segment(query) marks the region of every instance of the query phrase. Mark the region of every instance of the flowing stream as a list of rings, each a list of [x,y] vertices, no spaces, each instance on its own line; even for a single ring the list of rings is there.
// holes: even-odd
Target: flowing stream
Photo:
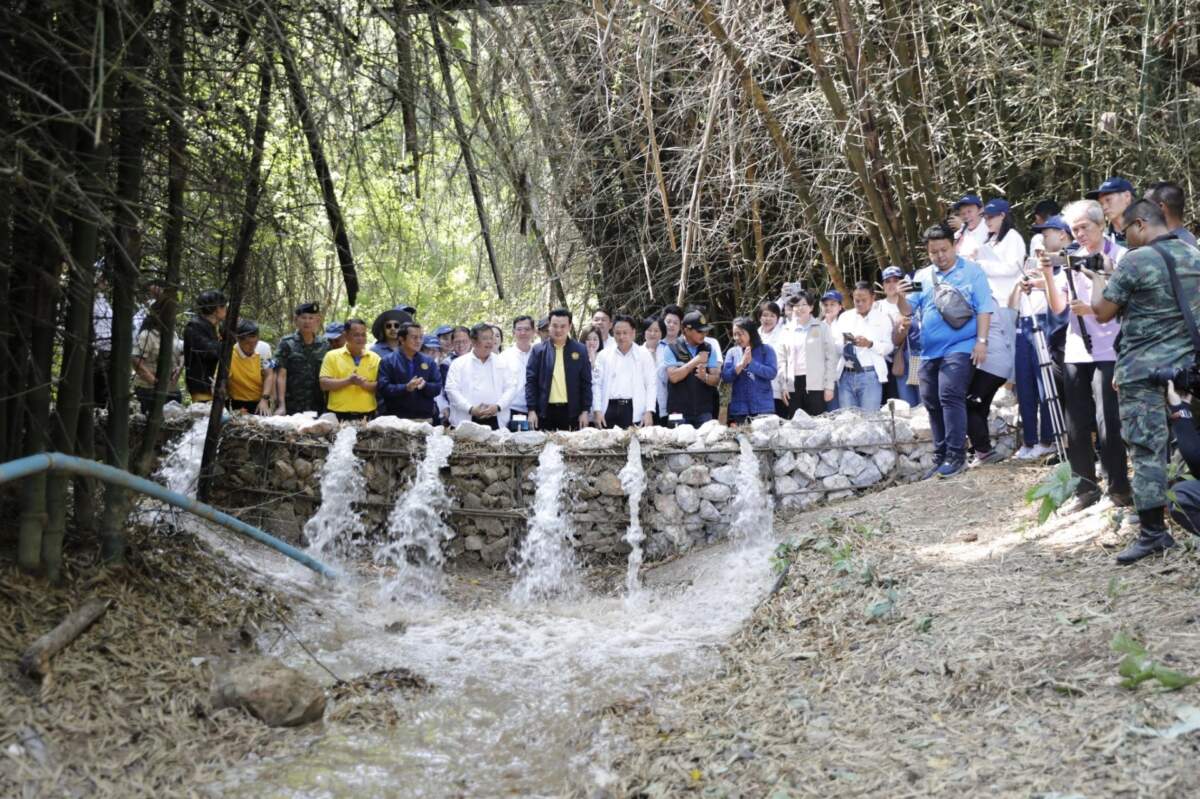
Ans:
[[[626,591],[628,596],[633,597],[637,595],[640,589],[639,574],[643,561],[642,543],[646,537],[640,522],[640,509],[641,499],[646,487],[646,475],[642,464],[640,443],[635,434],[630,440],[626,465],[621,470],[618,476],[623,489],[628,498],[629,516],[629,524],[624,539],[631,547],[627,562]]]
[[[443,602],[397,600],[380,592],[374,566],[347,564],[347,576],[336,584],[317,580],[301,566],[252,544],[225,542],[231,558],[270,576],[277,588],[306,596],[290,626],[296,636],[268,634],[259,641],[267,651],[326,685],[331,680],[319,663],[344,679],[404,666],[432,683],[429,692],[375,695],[371,701],[393,703],[399,721],[391,725],[333,721],[295,733],[291,751],[261,762],[247,761],[206,790],[215,796],[357,799],[365,797],[556,796],[574,792],[587,795],[614,782],[612,764],[630,745],[609,731],[603,710],[616,704],[644,702],[669,714],[672,694],[689,680],[703,678],[719,666],[718,647],[739,628],[771,585],[769,523],[761,525],[761,513],[769,511],[753,452],[743,448],[744,473],[755,480],[748,488],[757,506],[754,534],[699,550],[665,564],[643,567],[636,604],[621,590],[600,594],[586,592],[572,559],[558,560],[557,542],[571,555],[562,507],[565,476],[561,451],[551,444],[543,451],[536,474],[538,488],[528,538],[538,536],[516,576],[480,569],[451,569],[443,578]],[[442,453],[436,436],[431,436],[424,465],[408,496],[426,498],[423,477],[432,485]],[[645,486],[631,455],[622,481],[630,495]]]
[[[316,514],[305,523],[304,532],[310,548],[315,554],[347,552],[352,536],[365,534],[366,529],[360,513],[355,506],[366,497],[366,484],[362,475],[362,463],[354,452],[357,436],[357,427],[347,424],[337,435],[323,466],[321,474],[321,504]]]

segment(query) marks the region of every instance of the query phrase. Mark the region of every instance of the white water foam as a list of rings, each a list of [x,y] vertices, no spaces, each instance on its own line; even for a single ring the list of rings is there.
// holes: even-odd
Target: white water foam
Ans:
[[[196,419],[188,430],[174,442],[167,452],[156,475],[167,488],[192,499],[196,498],[200,468],[209,419],[206,415]]]
[[[328,552],[338,554],[346,552],[354,535],[362,535],[367,531],[360,512],[355,507],[366,498],[366,484],[362,475],[362,462],[354,452],[357,436],[357,427],[348,424],[338,433],[325,461],[321,474],[321,504],[316,514],[305,523],[304,532],[311,551],[317,554]]]
[[[627,562],[626,589],[627,595],[632,597],[638,594],[640,589],[639,574],[643,559],[642,543],[646,537],[640,522],[640,509],[641,499],[646,487],[646,477],[641,458],[641,448],[637,436],[631,436],[628,450],[627,461],[618,476],[622,487],[628,499],[629,523],[624,539],[631,547]]]
[[[518,553],[516,570],[517,580],[511,591],[511,597],[518,602],[542,601],[557,597],[570,597],[579,589],[578,569],[571,540],[572,528],[569,516],[562,510],[562,495],[567,476],[561,448],[557,443],[547,442],[541,453],[533,478],[536,488],[534,503],[534,514],[529,521],[528,531]]]
[[[443,542],[452,539],[456,533],[444,522],[450,507],[450,500],[439,473],[447,464],[453,448],[453,439],[436,428],[426,438],[426,451],[411,487],[398,497],[388,519],[388,537],[374,552],[374,561],[378,564],[393,567],[396,573],[383,586],[384,596],[419,601],[431,601],[439,596],[443,578],[444,555],[442,549]]]
[[[767,491],[762,479],[759,461],[747,436],[738,436],[739,454],[736,461],[738,484],[730,505],[733,521],[731,525],[731,537],[750,541],[765,540],[773,534],[773,498]]]

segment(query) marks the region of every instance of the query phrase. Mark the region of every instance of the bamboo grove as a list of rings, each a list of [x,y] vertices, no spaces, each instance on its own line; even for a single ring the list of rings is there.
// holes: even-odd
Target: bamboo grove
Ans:
[[[1087,1],[1068,9],[1024,0],[779,0],[507,0],[247,0],[10,0],[0,11],[0,441],[4,460],[51,449],[93,457],[142,474],[149,470],[167,386],[159,382],[157,409],[130,440],[129,381],[133,314],[151,280],[166,287],[172,329],[202,288],[223,287],[232,298],[228,324],[251,314],[274,339],[288,331],[288,308],[302,298],[368,316],[403,299],[432,321],[472,321],[566,305],[584,314],[597,305],[639,314],[676,299],[702,305],[718,320],[732,318],[792,279],[820,288],[875,276],[880,265],[919,260],[919,233],[965,191],[1009,198],[1020,217],[1041,197],[1071,198],[1112,172],[1135,180],[1175,179],[1196,196],[1200,21],[1186,0]],[[2,536],[26,569],[58,579],[67,531],[119,563],[130,497],[78,479],[32,478],[4,494]],[[96,414],[92,396],[92,307],[102,257],[112,304],[111,412]],[[162,347],[158,375],[169,373],[170,347]]]

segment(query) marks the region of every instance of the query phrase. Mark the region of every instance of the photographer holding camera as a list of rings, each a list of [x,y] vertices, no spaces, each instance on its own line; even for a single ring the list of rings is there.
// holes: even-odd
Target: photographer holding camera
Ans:
[[[1063,510],[1066,514],[1080,511],[1096,503],[1101,495],[1096,468],[1097,453],[1092,441],[1093,431],[1108,484],[1108,495],[1116,506],[1129,506],[1132,502],[1125,447],[1121,437],[1121,415],[1113,380],[1117,359],[1115,343],[1122,326],[1114,320],[1099,320],[1088,301],[1093,291],[1093,274],[1110,273],[1127,252],[1104,237],[1104,215],[1100,205],[1091,199],[1070,203],[1062,212],[1079,246],[1075,251],[1063,256],[1063,268],[1055,275],[1053,255],[1044,252],[1038,257],[1047,289],[1047,299],[1050,309],[1057,315],[1069,309],[1064,354],[1064,408],[1067,425],[1067,456],[1073,473],[1080,478],[1075,497]]]
[[[1088,271],[1092,281],[1091,306],[1098,321],[1107,322],[1122,313],[1122,333],[1114,377],[1118,388],[1122,431],[1133,461],[1133,496],[1140,523],[1139,537],[1117,556],[1118,563],[1129,564],[1175,545],[1166,528],[1168,445],[1167,413],[1163,392],[1169,380],[1182,391],[1193,390],[1200,381],[1200,334],[1195,323],[1200,314],[1200,253],[1173,237],[1157,204],[1140,199],[1124,211],[1122,228],[1133,247],[1106,285],[1104,276]]]
[[[1186,394],[1182,396],[1176,391],[1174,381],[1167,380],[1167,401],[1171,424],[1178,450],[1190,472],[1191,479],[1180,482],[1171,487],[1173,495],[1169,515],[1183,528],[1194,535],[1200,535],[1200,432],[1196,428],[1190,404],[1192,398]]]

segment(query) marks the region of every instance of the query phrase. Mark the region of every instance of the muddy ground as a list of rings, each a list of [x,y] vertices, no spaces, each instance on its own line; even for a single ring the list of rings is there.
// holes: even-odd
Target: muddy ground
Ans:
[[[614,710],[605,724],[634,742],[617,766],[616,794],[655,796],[828,796],[1200,797],[1200,731],[1158,737],[1185,717],[1200,727],[1200,685],[1164,693],[1153,679],[1134,689],[1123,687],[1112,639],[1122,632],[1144,645],[1155,662],[1188,675],[1200,674],[1200,563],[1190,541],[1167,555],[1127,568],[1113,563],[1117,512],[1105,505],[1040,526],[1022,495],[1045,471],[1001,464],[949,480],[897,487],[805,515],[782,526],[792,544],[787,579],[725,650],[723,671],[668,702]]]

